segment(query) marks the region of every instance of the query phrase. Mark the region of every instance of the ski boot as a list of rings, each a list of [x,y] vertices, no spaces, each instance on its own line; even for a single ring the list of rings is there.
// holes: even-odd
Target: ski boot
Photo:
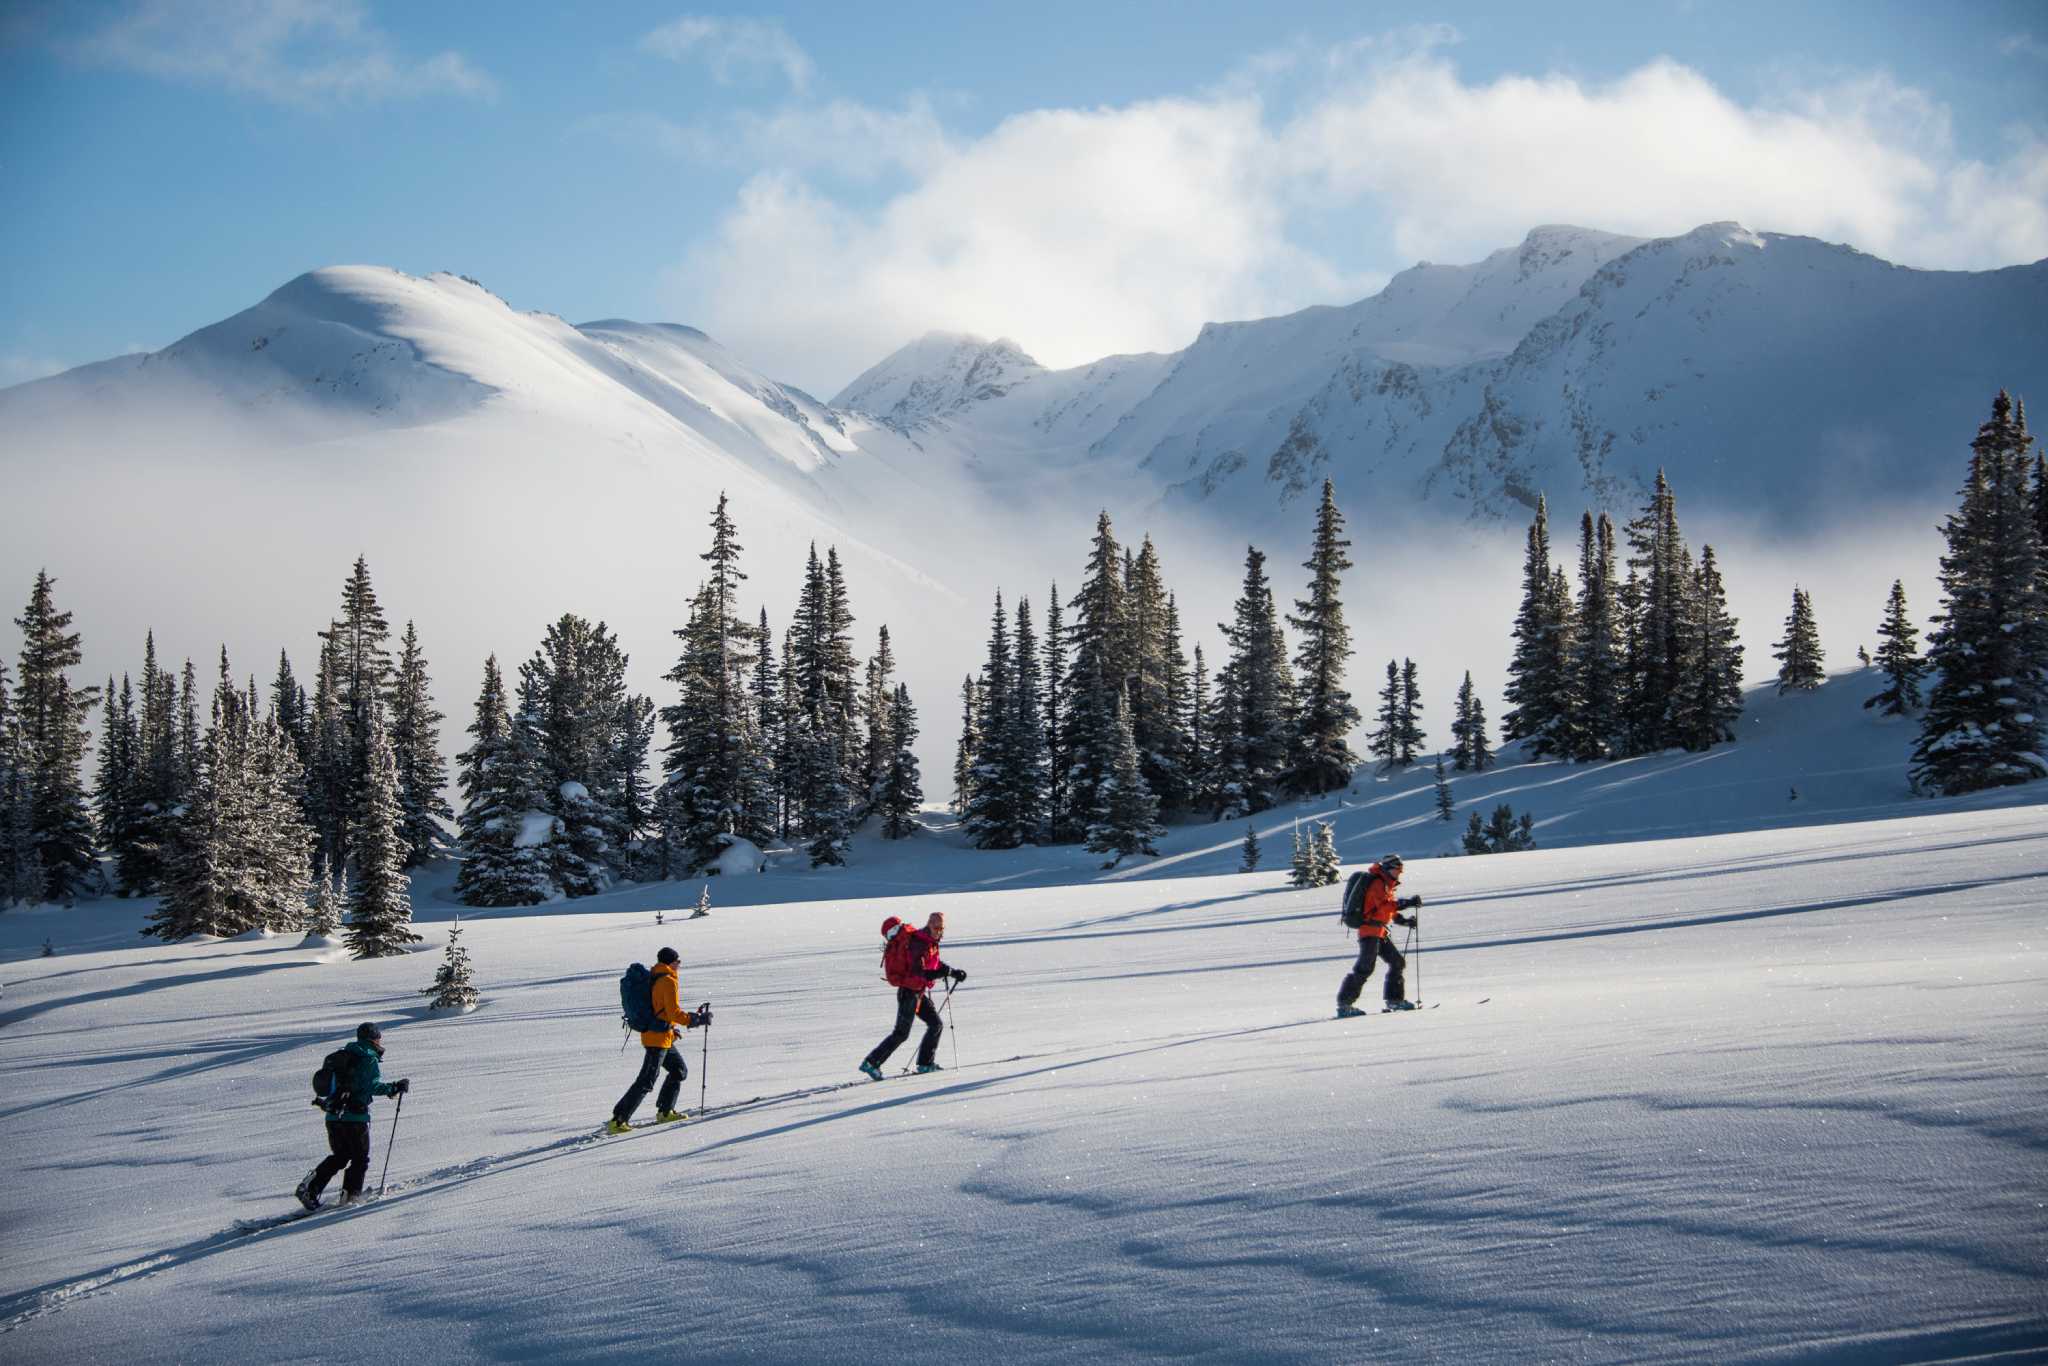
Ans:
[[[1404,999],[1396,999],[1385,1002],[1385,1008],[1386,1012],[1403,1011],[1410,1011],[1418,1009],[1415,1003]]]
[[[917,1064],[915,1071],[920,1075],[937,1072],[944,1070],[940,1065],[935,1062]]]
[[[296,1188],[295,1196],[305,1210],[312,1211],[320,1208],[320,1198],[311,1190],[315,1173],[309,1172]]]
[[[871,1061],[864,1061],[859,1066],[859,1071],[874,1081],[881,1081],[885,1079],[884,1075],[879,1066]]]
[[[607,1135],[620,1135],[630,1132],[631,1126],[625,1121],[615,1115],[608,1119],[604,1130]]]
[[[687,1120],[688,1115],[672,1110],[662,1110],[657,1113],[655,1122],[664,1124]]]
[[[1336,1018],[1348,1018],[1362,1016],[1368,1013],[1355,1005],[1338,1005],[1336,1012]]]

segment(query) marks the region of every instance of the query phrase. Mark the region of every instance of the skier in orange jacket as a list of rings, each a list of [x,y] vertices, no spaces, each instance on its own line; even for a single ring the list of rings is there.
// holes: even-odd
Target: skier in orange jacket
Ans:
[[[1381,958],[1389,965],[1384,991],[1385,1009],[1408,1010],[1417,1008],[1405,998],[1405,956],[1393,946],[1387,934],[1388,924],[1415,925],[1418,918],[1400,915],[1401,910],[1420,910],[1422,897],[1395,898],[1404,863],[1398,854],[1389,854],[1367,869],[1368,882],[1364,896],[1364,920],[1358,931],[1359,957],[1339,987],[1336,1015],[1341,1018],[1366,1014],[1355,1003]]]

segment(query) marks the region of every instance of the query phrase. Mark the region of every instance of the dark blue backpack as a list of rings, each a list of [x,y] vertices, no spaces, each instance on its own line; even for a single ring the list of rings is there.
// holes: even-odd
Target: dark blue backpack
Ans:
[[[668,1028],[654,1012],[652,998],[652,974],[642,963],[631,964],[619,981],[623,1023],[628,1029],[639,1032],[659,1032]]]
[[[314,1094],[313,1105],[330,1114],[338,1114],[347,1108],[351,1099],[348,1083],[354,1074],[353,1061],[347,1049],[343,1048],[330,1053],[313,1075],[312,1082]]]

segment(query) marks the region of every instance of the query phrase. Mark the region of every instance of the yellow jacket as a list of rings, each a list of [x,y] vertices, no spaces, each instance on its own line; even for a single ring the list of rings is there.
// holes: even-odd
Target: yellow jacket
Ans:
[[[683,1010],[680,1005],[678,971],[676,965],[663,963],[652,968],[652,1004],[655,1016],[671,1025],[667,1029],[656,1031],[643,1031],[640,1036],[644,1046],[651,1048],[667,1048],[674,1045],[677,1030],[692,1027],[696,1021],[693,1013]]]

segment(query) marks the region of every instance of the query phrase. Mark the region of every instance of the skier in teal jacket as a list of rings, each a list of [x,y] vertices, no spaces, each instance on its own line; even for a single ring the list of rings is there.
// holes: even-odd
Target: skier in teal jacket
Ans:
[[[326,1129],[331,1152],[298,1184],[295,1194],[307,1211],[320,1208],[319,1196],[330,1179],[346,1167],[339,1204],[346,1205],[361,1196],[370,1157],[369,1107],[375,1096],[401,1096],[409,1092],[409,1080],[403,1078],[386,1084],[381,1078],[381,1030],[372,1022],[359,1025],[355,1040],[342,1051],[350,1066],[337,1080],[336,1099],[327,1109]]]

